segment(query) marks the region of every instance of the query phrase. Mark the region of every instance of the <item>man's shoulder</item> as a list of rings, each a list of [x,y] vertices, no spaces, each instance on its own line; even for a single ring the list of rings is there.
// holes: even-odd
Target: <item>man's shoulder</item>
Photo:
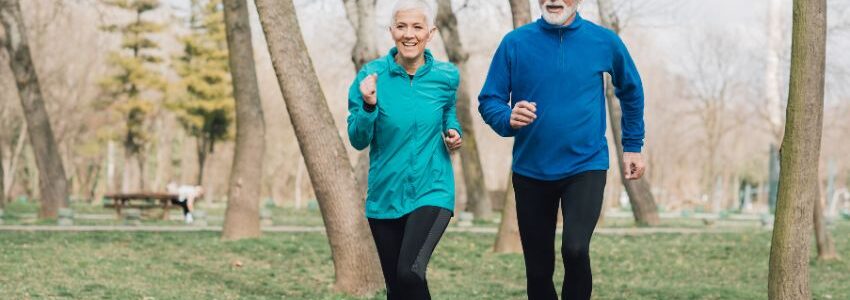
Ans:
[[[539,33],[540,33],[539,27],[535,22],[531,22],[508,32],[503,38],[503,43],[513,43],[520,42]]]
[[[587,32],[596,37],[605,39],[611,41],[619,41],[620,39],[617,33],[612,30],[608,28],[588,20],[583,20],[584,24],[582,26],[583,29],[587,30]]]

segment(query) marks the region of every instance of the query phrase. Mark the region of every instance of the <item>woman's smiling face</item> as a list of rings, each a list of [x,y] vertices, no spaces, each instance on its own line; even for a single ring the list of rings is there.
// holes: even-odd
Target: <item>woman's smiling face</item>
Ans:
[[[427,44],[431,40],[435,28],[429,24],[426,13],[419,9],[399,10],[394,17],[394,21],[390,29],[391,33],[400,56],[406,60],[412,60],[417,59],[423,55]]]

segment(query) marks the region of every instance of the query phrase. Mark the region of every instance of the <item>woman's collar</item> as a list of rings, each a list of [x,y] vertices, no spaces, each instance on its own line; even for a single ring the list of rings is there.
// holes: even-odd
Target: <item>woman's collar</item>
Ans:
[[[394,46],[389,52],[387,56],[388,63],[390,64],[390,72],[397,75],[404,76],[408,76],[407,72],[401,65],[396,62],[395,57],[398,53],[398,49]],[[421,76],[429,72],[434,60],[432,53],[429,49],[424,49],[424,64],[418,68],[415,77]]]

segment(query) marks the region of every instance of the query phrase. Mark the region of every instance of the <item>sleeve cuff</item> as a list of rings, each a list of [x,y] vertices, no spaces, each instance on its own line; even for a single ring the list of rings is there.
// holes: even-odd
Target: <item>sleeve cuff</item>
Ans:
[[[642,147],[640,146],[628,145],[624,145],[624,152],[637,153],[641,153]]]
[[[462,139],[464,134],[463,131],[459,128],[453,127],[449,127],[445,130],[447,131],[450,130],[454,130],[459,133],[458,134]]]
[[[514,137],[518,133],[518,129],[514,129],[510,124],[511,118],[511,113],[512,112],[508,111],[504,125],[504,130],[502,136],[505,137]]]
[[[363,110],[368,113],[374,112],[376,109],[377,105],[371,105],[364,102],[363,105]]]

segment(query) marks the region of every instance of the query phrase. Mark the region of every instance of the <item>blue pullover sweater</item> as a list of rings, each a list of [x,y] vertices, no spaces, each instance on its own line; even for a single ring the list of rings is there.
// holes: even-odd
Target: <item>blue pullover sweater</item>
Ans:
[[[625,152],[640,152],[643,145],[644,133],[643,111],[644,99],[640,76],[624,44],[614,32],[583,19],[577,14],[574,22],[567,26],[553,26],[541,19],[516,29],[505,36],[494,55],[486,81],[479,97],[479,111],[485,121],[501,137],[515,137],[512,169],[517,174],[541,180],[558,180],[589,170],[607,170],[609,166],[606,133],[606,107],[603,73],[612,75],[616,96],[620,99],[622,110],[622,141]],[[513,106],[522,99],[537,104],[537,119],[526,127],[516,130],[510,127],[510,116]]]

